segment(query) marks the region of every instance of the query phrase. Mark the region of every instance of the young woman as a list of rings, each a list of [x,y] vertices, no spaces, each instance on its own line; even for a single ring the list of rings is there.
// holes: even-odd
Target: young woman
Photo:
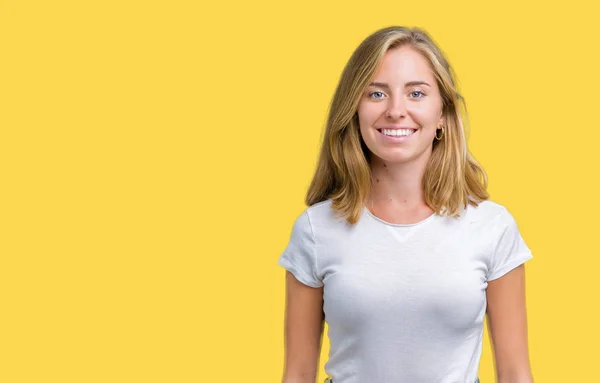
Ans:
[[[286,271],[285,360],[283,383],[315,383],[325,320],[328,324],[331,348],[325,368],[330,383],[477,383],[485,313],[491,332],[498,382],[532,383],[527,340],[524,263],[533,256],[519,233],[515,220],[505,207],[488,199],[486,174],[467,149],[461,114],[467,110],[462,97],[456,90],[453,72],[442,52],[425,32],[417,28],[389,27],[377,31],[362,42],[348,61],[333,98],[317,168],[305,200],[308,206],[295,221],[289,242],[278,262]]]

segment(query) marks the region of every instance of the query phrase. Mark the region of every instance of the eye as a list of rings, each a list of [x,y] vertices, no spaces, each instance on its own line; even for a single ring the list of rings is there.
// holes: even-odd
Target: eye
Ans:
[[[421,91],[414,91],[409,94],[415,98],[422,98],[424,95],[425,94]],[[416,96],[416,97],[413,95],[418,94],[421,96]]]
[[[374,91],[374,92],[369,93],[369,97],[371,98],[378,99],[382,98],[384,94],[382,92],[378,91]],[[380,97],[373,97],[376,95],[380,95]]]

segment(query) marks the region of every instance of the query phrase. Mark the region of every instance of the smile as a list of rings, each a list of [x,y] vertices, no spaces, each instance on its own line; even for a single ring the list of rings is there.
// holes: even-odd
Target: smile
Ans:
[[[397,142],[401,142],[405,141],[418,130],[415,129],[376,129],[386,141]]]
[[[387,136],[397,137],[398,136],[408,136],[412,134],[417,130],[415,129],[380,129],[379,132]]]

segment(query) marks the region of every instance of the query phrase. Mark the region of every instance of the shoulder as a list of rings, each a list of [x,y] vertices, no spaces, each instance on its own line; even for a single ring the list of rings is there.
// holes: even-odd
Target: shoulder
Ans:
[[[334,212],[332,206],[332,200],[326,200],[312,205],[304,208],[299,214],[296,218],[294,225],[298,227],[311,227],[311,229],[313,225],[318,225],[327,224],[333,217]]]
[[[345,218],[341,216],[339,212],[334,209],[332,200],[326,200],[314,204],[305,208],[296,220],[295,224],[295,228],[310,231],[314,237],[324,237],[328,238],[337,234],[344,233],[351,229],[351,225],[347,222]]]
[[[332,204],[332,200],[329,199],[324,201],[314,204],[305,209],[305,212],[312,225],[326,226],[345,221],[337,216],[337,212],[333,208]]]
[[[515,219],[508,209],[504,205],[490,200],[480,202],[478,206],[469,205],[466,210],[465,219],[471,229],[477,230],[480,235],[486,234],[491,235],[495,241],[501,238],[519,234],[518,225]]]
[[[465,213],[465,218],[471,223],[479,223],[483,225],[493,223],[509,215],[507,208],[501,204],[491,200],[486,200],[481,202],[477,206],[469,205],[468,206]]]

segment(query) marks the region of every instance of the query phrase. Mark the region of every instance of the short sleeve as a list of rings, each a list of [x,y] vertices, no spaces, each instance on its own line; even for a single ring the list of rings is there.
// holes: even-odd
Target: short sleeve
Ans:
[[[499,278],[528,260],[533,258],[532,253],[524,241],[518,229],[517,223],[512,215],[504,208],[500,214],[496,222],[497,230],[495,230],[496,236],[494,250],[488,271],[487,281],[490,281]]]
[[[291,235],[287,246],[279,258],[278,264],[290,272],[301,282],[306,285],[316,288],[323,286],[323,282],[319,277],[317,261],[316,247],[314,235],[307,209],[296,219],[293,225]]]

